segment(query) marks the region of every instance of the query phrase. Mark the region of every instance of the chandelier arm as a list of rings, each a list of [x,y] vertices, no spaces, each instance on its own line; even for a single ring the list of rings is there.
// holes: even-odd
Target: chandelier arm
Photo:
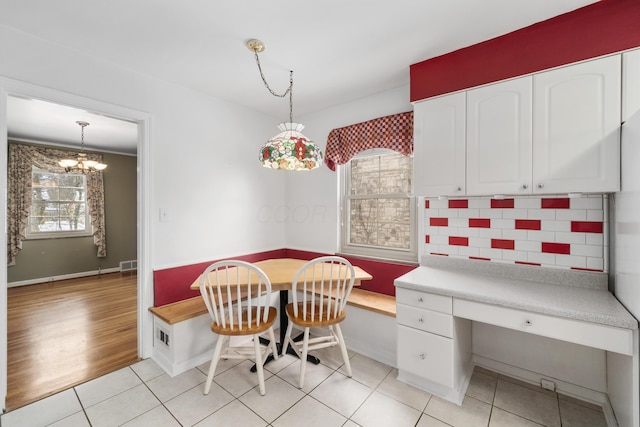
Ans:
[[[291,93],[292,86],[293,84],[292,77],[290,79],[290,83],[289,87],[284,93],[280,94],[277,93],[270,88],[263,73],[257,52],[254,52],[254,54],[259,71],[260,75],[265,86],[273,96],[280,97],[285,97],[286,95]],[[292,76],[292,71],[291,70],[291,74]]]

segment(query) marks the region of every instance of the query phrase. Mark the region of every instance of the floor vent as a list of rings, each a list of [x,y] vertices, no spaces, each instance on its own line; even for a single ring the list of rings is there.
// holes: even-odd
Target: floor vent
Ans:
[[[137,270],[137,260],[133,260],[129,261],[124,261],[120,262],[120,271],[123,272],[128,271]]]

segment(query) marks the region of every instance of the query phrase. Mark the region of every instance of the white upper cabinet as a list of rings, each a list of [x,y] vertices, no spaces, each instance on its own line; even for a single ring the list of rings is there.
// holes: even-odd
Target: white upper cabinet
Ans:
[[[532,164],[532,77],[528,76],[467,91],[467,195],[522,194],[531,194]]]
[[[622,122],[626,121],[632,116],[640,111],[640,48],[632,51],[626,52],[622,55],[623,76],[622,107]]]
[[[432,196],[447,195],[465,195],[465,92],[460,92],[416,103],[414,109],[414,193],[418,195]]]
[[[543,193],[596,192],[613,192],[619,189],[619,137],[621,114],[621,56],[617,55],[565,67],[534,75],[533,120],[533,191]]]

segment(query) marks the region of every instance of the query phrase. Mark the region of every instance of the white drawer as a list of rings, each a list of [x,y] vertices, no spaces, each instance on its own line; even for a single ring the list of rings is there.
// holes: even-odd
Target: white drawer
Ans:
[[[396,288],[396,302],[398,303],[448,314],[452,314],[452,299],[451,297],[427,293],[415,290],[402,288]]]
[[[633,335],[631,330],[565,318],[551,316],[465,300],[455,299],[453,305],[453,313],[455,317],[460,317],[530,333],[628,355],[633,355]]]
[[[453,338],[453,316],[445,314],[401,304],[397,304],[397,308],[396,317],[397,323],[414,328],[451,338]]]
[[[398,369],[403,370],[436,383],[452,388],[454,387],[454,340],[403,326],[398,324],[398,344],[397,357]]]

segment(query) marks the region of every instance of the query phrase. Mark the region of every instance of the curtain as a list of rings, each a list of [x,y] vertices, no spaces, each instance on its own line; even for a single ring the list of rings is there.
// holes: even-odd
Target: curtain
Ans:
[[[336,171],[336,165],[346,164],[351,158],[360,152],[374,148],[387,148],[407,156],[413,156],[413,111],[378,118],[364,122],[332,130],[329,134],[325,154],[325,163],[332,171]]]
[[[31,184],[32,180],[32,166],[56,173],[65,173],[64,168],[60,167],[57,162],[63,158],[76,157],[77,152],[43,147],[10,143],[8,157],[8,177],[7,216],[8,264],[13,266],[17,253],[21,250],[30,213],[32,196]],[[104,188],[102,171],[86,175],[87,201],[91,222],[94,243],[97,247],[97,257],[106,257],[106,238],[104,211]],[[91,160],[102,161],[102,154],[87,153],[87,158]]]

